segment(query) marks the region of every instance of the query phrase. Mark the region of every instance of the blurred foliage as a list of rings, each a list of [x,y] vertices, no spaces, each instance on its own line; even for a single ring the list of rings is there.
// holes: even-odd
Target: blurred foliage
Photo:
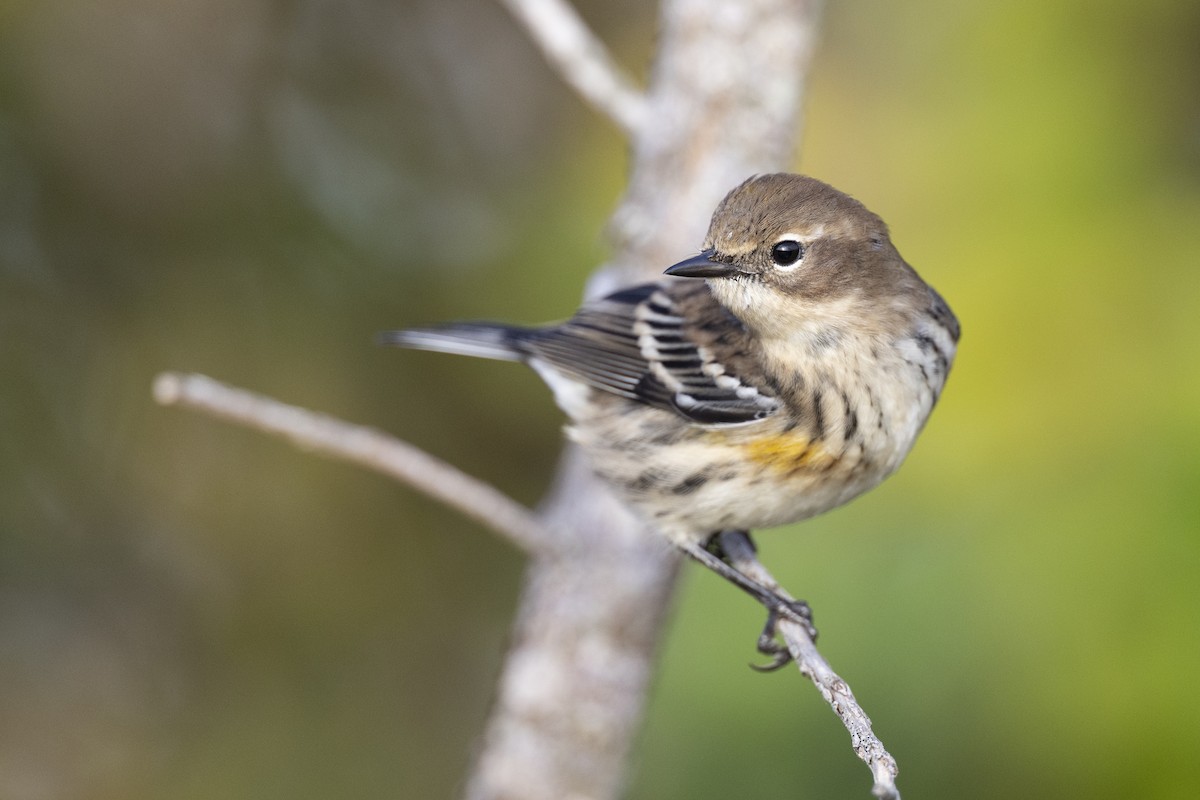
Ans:
[[[163,368],[197,371],[395,432],[534,503],[554,466],[560,417],[535,377],[511,366],[373,348],[376,330],[445,318],[553,319],[569,313],[603,251],[602,228],[622,189],[627,160],[619,137],[560,86],[498,5],[482,0],[106,3],[0,1],[0,748],[2,798],[445,797],[457,792],[490,699],[520,581],[520,557],[471,524],[376,476],[298,453],[278,442],[151,403],[149,382]],[[1183,0],[978,4],[852,0],[828,6],[798,167],[856,195],[889,220],[901,252],[948,297],[964,324],[963,349],[943,402],[906,469],[870,496],[797,530],[758,538],[777,575],[814,603],[826,653],[855,688],[902,767],[902,789],[919,797],[1190,798],[1200,701],[1196,687],[1200,498],[1200,248],[1200,6]],[[866,795],[867,777],[832,714],[794,675],[760,676],[745,669],[760,611],[709,576],[689,570],[632,777],[632,798]],[[655,28],[650,7],[590,0],[581,9],[625,62],[644,75]]]

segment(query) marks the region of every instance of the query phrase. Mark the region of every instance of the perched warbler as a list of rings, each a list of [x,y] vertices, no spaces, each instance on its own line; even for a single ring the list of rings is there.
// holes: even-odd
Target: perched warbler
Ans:
[[[880,483],[901,465],[939,397],[955,355],[960,327],[948,305],[899,255],[882,220],[855,199],[811,177],[791,173],[754,176],[732,190],[717,206],[700,254],[667,268],[665,280],[630,287],[585,305],[565,322],[535,329],[492,323],[465,323],[390,332],[382,340],[400,346],[525,362],[539,373],[570,420],[566,434],[587,452],[592,466],[655,529],[688,554],[756,596],[769,610],[768,626],[759,648],[785,661],[768,641],[779,613],[808,620],[806,605],[787,601],[726,563],[708,544],[719,531],[757,529],[801,520],[839,506]]]

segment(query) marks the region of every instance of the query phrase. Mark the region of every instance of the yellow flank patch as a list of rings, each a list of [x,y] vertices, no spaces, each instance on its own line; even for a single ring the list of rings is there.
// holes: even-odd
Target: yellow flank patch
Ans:
[[[807,469],[826,468],[831,464],[835,457],[819,443],[813,441],[802,433],[787,433],[756,438],[743,445],[748,458],[755,463],[783,472],[794,472]]]

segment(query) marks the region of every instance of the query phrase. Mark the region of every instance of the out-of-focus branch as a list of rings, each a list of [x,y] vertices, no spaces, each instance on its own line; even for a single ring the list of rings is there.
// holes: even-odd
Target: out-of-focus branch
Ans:
[[[604,44],[594,35],[567,0],[500,0],[524,27],[563,80],[587,102],[607,116],[631,138],[641,129],[647,117],[647,103],[644,95],[613,59]]]
[[[856,753],[870,768],[874,777],[873,795],[886,800],[901,800],[895,783],[898,767],[894,759],[875,735],[869,718],[857,702],[848,684],[836,674],[821,654],[804,626],[787,618],[780,618],[776,629],[784,640],[800,672],[812,681],[848,730]],[[782,589],[758,558],[747,536],[738,530],[721,533],[720,541],[722,549],[734,566],[745,574],[775,591],[786,599],[795,599]]]
[[[618,246],[616,262],[630,279],[634,271],[651,265],[657,273],[700,245],[713,209],[724,194],[754,173],[786,170],[795,158],[808,70],[816,42],[821,3],[817,0],[663,0],[657,62],[648,91],[652,122],[634,142],[630,185],[611,222],[612,237]]]
[[[154,397],[161,405],[186,407],[257,430],[283,436],[302,449],[311,450],[384,473],[436,499],[488,527],[522,549],[534,555],[547,555],[553,548],[554,538],[532,512],[483,482],[409,444],[377,430],[345,422],[222,383],[206,376],[195,374],[162,373],[154,381]]]

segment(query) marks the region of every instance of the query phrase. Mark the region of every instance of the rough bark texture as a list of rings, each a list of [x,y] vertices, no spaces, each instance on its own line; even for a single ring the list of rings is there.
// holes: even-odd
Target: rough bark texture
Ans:
[[[658,537],[644,530],[592,475],[577,453],[568,450],[543,511],[544,524],[570,542],[557,549],[564,555],[532,561],[496,703],[465,795],[472,800],[550,800],[615,798],[623,788],[627,756],[640,724],[679,560]],[[594,277],[588,292],[595,295],[621,284],[657,277],[666,266],[698,249],[713,208],[724,193],[753,173],[786,169],[795,151],[804,83],[816,29],[817,4],[800,0],[665,0],[662,9],[660,48],[648,91],[645,120],[633,137],[631,183],[610,227],[615,250],[611,264]]]

